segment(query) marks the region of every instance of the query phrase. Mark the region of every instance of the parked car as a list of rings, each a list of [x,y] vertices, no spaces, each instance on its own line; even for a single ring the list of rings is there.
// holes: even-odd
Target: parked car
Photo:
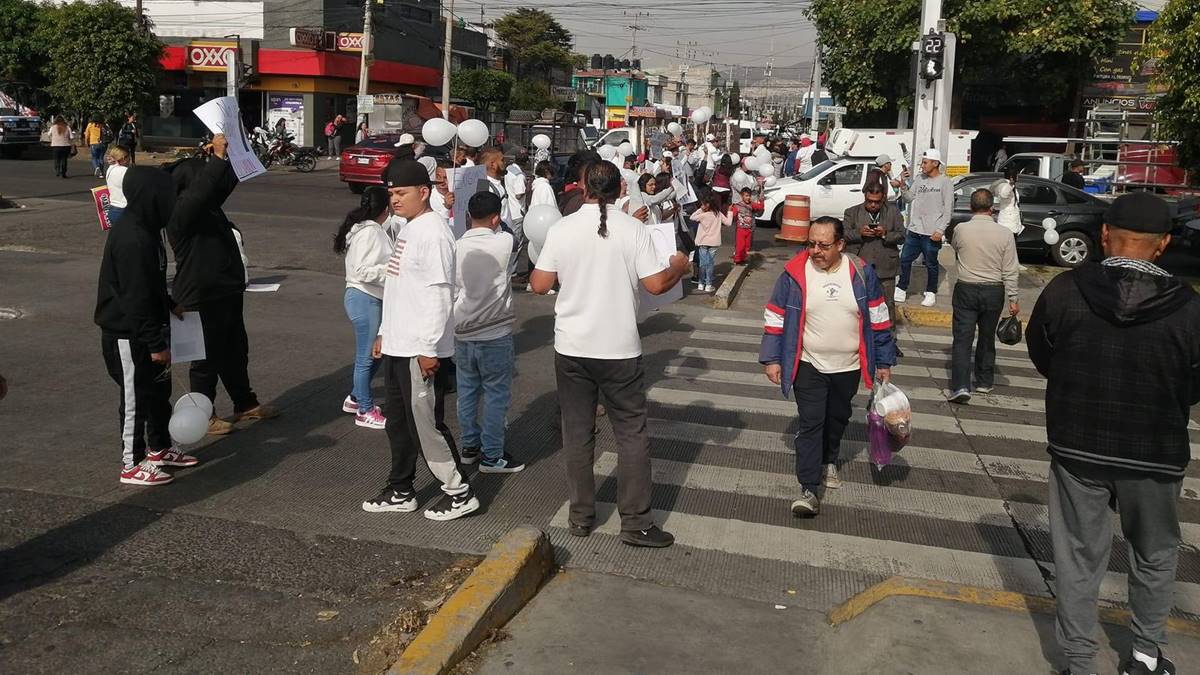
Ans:
[[[764,191],[764,209],[761,218],[779,227],[782,221],[783,206],[787,195],[807,195],[810,199],[810,211],[812,220],[824,216],[842,217],[846,209],[862,202],[862,187],[868,173],[874,166],[874,158],[863,159],[826,160],[803,174],[778,180],[774,186]]]
[[[388,134],[370,137],[342,151],[339,161],[339,177],[355,195],[362,193],[368,185],[383,185],[382,174],[399,149],[394,146],[399,139],[399,135]]]
[[[1022,221],[1025,228],[1017,238],[1018,251],[1036,251],[1048,253],[1057,265],[1075,267],[1100,256],[1100,233],[1104,213],[1109,205],[1106,201],[1056,181],[1029,175],[1020,175],[1016,185]],[[952,225],[968,220],[970,216],[970,195],[977,189],[990,187],[1004,176],[999,173],[976,173],[960,177],[955,184],[955,200]],[[1060,241],[1053,246],[1045,245],[1043,222],[1047,218],[1054,218]]]

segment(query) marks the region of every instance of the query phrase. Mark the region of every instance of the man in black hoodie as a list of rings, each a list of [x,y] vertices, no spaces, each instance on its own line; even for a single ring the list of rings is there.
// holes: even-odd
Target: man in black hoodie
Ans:
[[[233,402],[234,420],[271,418],[278,414],[272,407],[260,404],[250,384],[248,373],[248,340],[243,317],[243,296],[248,279],[241,255],[240,234],[220,208],[236,187],[238,180],[227,159],[225,135],[217,134],[212,143],[213,151],[209,157],[184,160],[170,167],[176,190],[176,204],[167,228],[177,267],[172,289],[176,302],[188,310],[199,312],[203,327],[206,359],[192,363],[189,375],[191,390],[205,395],[215,402],[217,379],[223,383]],[[213,414],[208,433],[218,435],[230,433],[234,426]]]
[[[94,320],[102,331],[102,352],[109,374],[122,390],[119,405],[123,465],[119,482],[137,485],[163,485],[174,479],[159,466],[193,466],[199,461],[172,448],[168,427],[172,407],[169,400],[171,391],[168,313],[176,309],[166,287],[166,256],[160,233],[171,213],[174,196],[170,176],[155,167],[132,167],[125,175],[123,186],[128,203],[120,226],[109,231],[101,263]]]
[[[1129,601],[1132,614],[1133,649],[1120,672],[1139,675],[1175,673],[1175,666],[1162,655],[1181,535],[1176,505],[1191,452],[1188,431],[1190,407],[1200,401],[1200,296],[1154,263],[1169,245],[1171,220],[1168,204],[1153,195],[1137,192],[1120,196],[1105,214],[1101,243],[1108,259],[1060,274],[1045,288],[1034,309],[1027,328],[1028,351],[1035,366],[1047,378],[1046,421],[1051,463],[1048,507],[1055,567],[1058,641],[1069,661],[1070,673],[1092,673],[1096,653],[1097,597],[1110,555],[1113,504],[1119,510],[1122,533],[1130,548]]]

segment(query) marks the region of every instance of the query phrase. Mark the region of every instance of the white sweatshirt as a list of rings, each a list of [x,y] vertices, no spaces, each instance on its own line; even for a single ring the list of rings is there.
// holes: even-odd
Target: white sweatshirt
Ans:
[[[461,341],[486,341],[510,335],[515,318],[512,303],[512,290],[510,266],[514,258],[514,237],[507,232],[487,228],[470,228],[456,242],[456,256],[462,263],[456,265],[455,299],[453,311],[456,338]]]
[[[347,235],[347,248],[345,256],[345,275],[347,288],[354,288],[381,300],[384,296],[384,285],[388,263],[393,251],[392,241],[388,233],[382,225],[372,220],[367,220],[355,224]]]
[[[110,203],[113,207],[124,208],[127,206],[127,201],[123,192],[123,179],[128,167],[118,164],[108,165],[105,174],[106,184],[109,190]]]
[[[454,354],[454,328],[452,314],[455,255],[454,239],[447,222],[434,212],[429,211],[408,222],[397,232],[394,250],[387,266],[382,319],[379,333],[382,338],[382,352],[388,356],[407,357],[421,356],[447,358]]]
[[[536,177],[532,184],[532,195],[530,205],[531,208],[536,205],[547,204],[557,206],[556,196],[549,180],[543,177]]]
[[[996,221],[1015,235],[1019,235],[1024,229],[1021,220],[1018,193],[1007,179],[1002,179],[990,186],[995,197],[995,206],[997,210]]]

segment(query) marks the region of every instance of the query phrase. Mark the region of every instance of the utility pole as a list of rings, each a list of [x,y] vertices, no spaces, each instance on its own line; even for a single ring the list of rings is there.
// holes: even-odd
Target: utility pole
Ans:
[[[915,92],[912,155],[909,159],[909,167],[916,167],[924,150],[937,147],[934,136],[937,84],[935,80],[927,80],[918,72],[914,84]],[[937,32],[942,10],[942,0],[922,0],[921,24],[920,35],[924,36],[932,32]],[[920,64],[920,39],[913,46],[914,51],[918,51],[918,64]]]
[[[815,50],[813,80],[813,90],[810,94],[812,98],[812,107],[811,111],[812,127],[813,132],[819,134],[819,128],[820,116],[819,107],[821,99],[822,77],[820,59],[820,52],[819,48]]]
[[[650,13],[638,11],[633,12],[623,11],[623,16],[632,16],[633,20],[632,25],[625,26],[632,32],[631,49],[631,59],[638,59],[637,42],[637,35],[640,30],[644,30],[639,24],[640,18],[644,16],[648,17]],[[625,122],[626,126],[633,127],[630,116],[633,99],[633,80],[632,71],[626,71]]]
[[[442,97],[443,118],[448,120],[450,115],[450,81],[452,58],[452,37],[454,0],[448,0],[448,9],[445,21],[445,31],[443,52]]]
[[[364,21],[358,90],[358,95],[363,96],[369,94],[369,71],[373,58],[373,4],[374,0],[364,0]]]
[[[136,0],[135,9],[138,30],[143,30],[145,25],[143,13],[143,0]]]

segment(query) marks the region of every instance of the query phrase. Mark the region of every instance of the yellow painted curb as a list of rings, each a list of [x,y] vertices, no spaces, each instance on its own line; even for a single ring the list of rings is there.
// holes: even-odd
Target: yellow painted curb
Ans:
[[[501,627],[534,596],[549,573],[553,562],[552,548],[543,531],[528,525],[522,525],[509,532],[496,542],[486,558],[463,584],[445,603],[387,672],[391,675],[443,675],[464,658],[494,629]]]
[[[967,586],[945,582],[893,576],[857,594],[829,611],[827,619],[831,626],[836,626],[852,620],[876,604],[889,597],[913,597],[951,601],[999,609],[1053,615],[1057,609],[1053,598]],[[1200,637],[1200,623],[1170,616],[1167,621],[1168,631],[1191,637]],[[1131,613],[1125,609],[1109,607],[1099,607],[1099,618],[1102,622],[1117,625],[1128,625]]]
[[[897,309],[903,318],[904,324],[919,327],[942,328],[949,329],[952,325],[952,312],[937,309],[921,307],[911,307],[903,305]]]

